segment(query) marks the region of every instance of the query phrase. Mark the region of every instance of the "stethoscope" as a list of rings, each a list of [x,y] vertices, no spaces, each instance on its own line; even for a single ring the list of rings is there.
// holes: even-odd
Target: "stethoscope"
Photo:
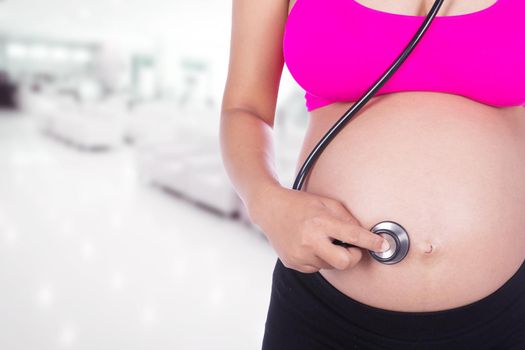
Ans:
[[[327,145],[346,124],[370,99],[384,84],[388,80],[404,61],[412,51],[423,35],[436,15],[444,0],[436,0],[420,27],[404,50],[390,67],[360,99],[355,102],[329,130],[317,144],[306,159],[299,172],[294,182],[293,189],[300,190],[307,175],[314,162]],[[369,231],[380,235],[390,243],[390,249],[384,252],[377,252],[369,250],[370,255],[376,260],[384,264],[394,264],[402,260],[408,253],[410,242],[407,231],[399,224],[393,221],[388,220],[377,223]],[[345,247],[354,247],[355,245],[334,239],[333,243]]]

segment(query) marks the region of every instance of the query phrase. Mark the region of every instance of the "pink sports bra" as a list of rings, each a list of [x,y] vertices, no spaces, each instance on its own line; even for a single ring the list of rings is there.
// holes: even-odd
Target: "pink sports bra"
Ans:
[[[367,7],[354,0],[297,0],[288,16],[283,39],[283,52],[286,64],[292,76],[305,91],[306,106],[308,111],[339,101],[354,101],[360,98],[394,61],[404,49],[423,21],[426,16],[419,16],[389,13]],[[485,104],[500,107],[525,105],[525,0],[497,0],[492,6],[472,13],[435,17],[427,31],[407,59],[375,95],[404,91],[433,91],[461,95]]]

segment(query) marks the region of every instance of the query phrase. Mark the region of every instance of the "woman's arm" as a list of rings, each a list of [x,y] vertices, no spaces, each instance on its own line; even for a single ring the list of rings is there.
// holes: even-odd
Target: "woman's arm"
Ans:
[[[232,21],[229,66],[221,108],[221,121],[220,134],[222,158],[227,172],[238,194],[244,203],[252,220],[257,221],[257,206],[270,198],[269,191],[280,186],[275,168],[273,130],[278,91],[284,63],[282,52],[282,40],[285,22],[287,17],[288,0],[232,0]]]
[[[362,257],[361,248],[379,250],[384,239],[363,228],[342,203],[333,199],[309,193],[286,188],[280,185],[275,168],[273,133],[274,118],[278,91],[284,60],[282,53],[283,30],[288,11],[287,0],[233,0],[233,16],[229,68],[222,104],[220,135],[222,157],[229,177],[246,207],[251,220],[261,228],[285,266],[306,273],[317,271],[321,268],[345,269],[355,265]],[[349,248],[337,246],[332,243],[333,238],[356,245]]]

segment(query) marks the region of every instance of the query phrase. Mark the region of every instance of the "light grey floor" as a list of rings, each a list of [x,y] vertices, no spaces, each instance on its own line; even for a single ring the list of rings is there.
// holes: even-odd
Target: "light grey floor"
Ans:
[[[94,153],[82,152],[40,134],[31,118],[23,116],[7,116],[2,112],[0,121],[0,349],[168,349],[260,349],[270,294],[272,270],[277,256],[263,236],[233,220],[224,219],[142,183],[137,179],[132,149],[128,147],[109,153]]]

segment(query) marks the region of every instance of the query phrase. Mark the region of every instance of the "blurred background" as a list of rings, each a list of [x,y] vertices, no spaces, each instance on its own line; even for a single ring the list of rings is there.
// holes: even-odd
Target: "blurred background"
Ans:
[[[220,158],[219,137],[220,105],[227,73],[231,23],[231,0],[0,0],[0,349],[260,349],[270,294],[272,272],[277,256],[262,233],[249,222],[243,206],[227,177]],[[282,185],[292,187],[294,166],[307,122],[303,91],[294,82],[285,65],[279,95],[275,129],[278,171]]]

